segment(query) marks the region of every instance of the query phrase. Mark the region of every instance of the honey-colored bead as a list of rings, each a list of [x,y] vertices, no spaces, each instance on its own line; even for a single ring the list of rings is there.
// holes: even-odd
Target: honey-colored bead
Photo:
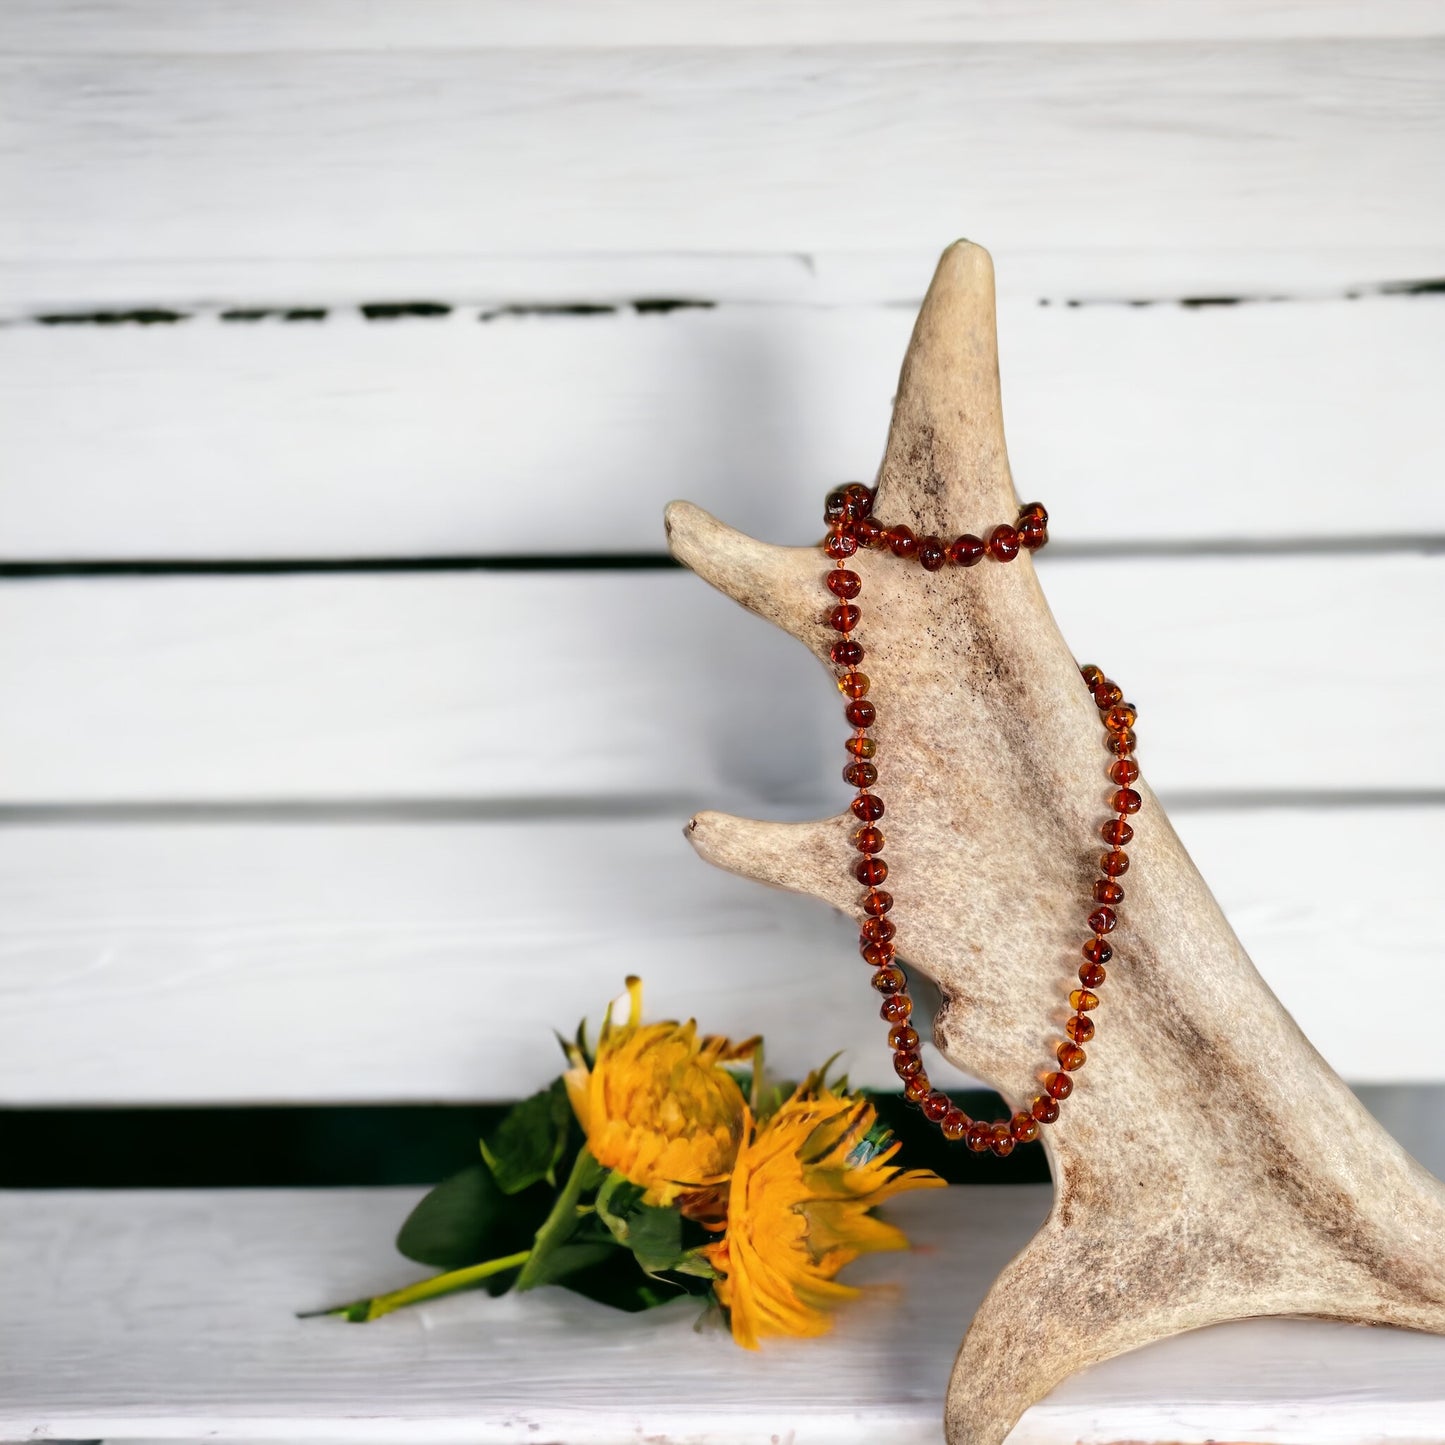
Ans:
[[[877,782],[878,776],[877,768],[870,762],[856,761],[845,766],[842,772],[843,779],[856,788],[865,788],[870,787]]]
[[[1081,667],[1080,672],[1082,678],[1091,692],[1106,681],[1105,674],[1095,665],[1089,664]]]
[[[917,1104],[932,1091],[932,1086],[925,1072],[921,1071],[908,1079],[904,1085],[904,1097],[911,1103]]]
[[[1073,1081],[1066,1072],[1052,1072],[1043,1081],[1046,1092],[1055,1100],[1061,1100],[1068,1097],[1073,1091]]]
[[[1088,989],[1081,988],[1071,991],[1069,998],[1070,1006],[1077,1011],[1085,1012],[1098,1008],[1099,1000],[1097,994]]]
[[[919,1055],[913,1051],[900,1050],[893,1054],[893,1066],[898,1076],[905,1080],[912,1077],[921,1071],[923,1067],[922,1061]]]
[[[1123,847],[1133,840],[1134,834],[1132,826],[1120,819],[1116,818],[1108,821],[1101,825],[1100,834],[1104,841],[1115,847]]]
[[[860,926],[862,936],[870,941],[879,942],[887,942],[895,936],[896,930],[894,923],[885,917],[865,917]]]
[[[872,759],[876,753],[876,743],[874,739],[862,733],[858,733],[845,739],[844,745],[846,750],[855,757],[863,759]]]
[[[869,690],[870,680],[866,675],[853,669],[841,675],[836,681],[836,685],[840,693],[852,700],[856,700],[865,696]]]
[[[986,1121],[974,1121],[969,1127],[965,1136],[967,1145],[970,1150],[979,1153],[989,1150],[992,1134],[991,1127]]]
[[[964,1138],[972,1121],[962,1110],[954,1107],[948,1110],[939,1123],[940,1130],[944,1137],[953,1142]]]
[[[873,822],[880,818],[885,813],[885,806],[882,799],[875,794],[861,794],[852,800],[850,805],[852,813],[861,820],[867,822]]]
[[[866,853],[877,853],[883,850],[885,841],[883,832],[875,827],[867,826],[857,830],[854,835],[854,846],[858,851]]]
[[[1077,1043],[1086,1043],[1095,1035],[1095,1022],[1085,1014],[1080,1013],[1070,1016],[1065,1022],[1065,1031],[1072,1040]]]
[[[1129,861],[1127,854],[1120,850],[1116,849],[1103,854],[1100,863],[1101,870],[1109,877],[1117,877],[1128,871]]]
[[[875,495],[873,489],[861,483],[849,483],[841,489],[845,507],[845,514],[850,520],[857,521],[871,514]]]
[[[889,964],[880,968],[872,975],[871,984],[876,991],[885,995],[897,995],[906,988],[907,980],[902,970],[895,965]]]
[[[836,531],[829,534],[824,543],[824,550],[829,557],[835,560],[841,560],[852,556],[857,552],[859,544],[857,539],[851,532]]]
[[[828,616],[828,625],[835,630],[841,632],[847,632],[856,627],[861,617],[860,609],[855,605],[851,604],[841,604],[833,609]]]
[[[1009,1123],[998,1122],[991,1126],[990,1149],[998,1157],[1007,1157],[1016,1146]]]
[[[872,725],[876,719],[876,707],[864,697],[849,702],[845,707],[844,715],[848,722],[857,728],[866,728]]]
[[[1039,1132],[1039,1125],[1037,1120],[1033,1118],[1032,1113],[1022,1111],[1013,1115],[1009,1126],[1013,1139],[1019,1144],[1032,1142],[1038,1138]]]
[[[911,1026],[904,1024],[896,1026],[889,1030],[888,1039],[889,1047],[896,1051],[916,1051],[919,1046],[919,1035]]]
[[[936,1123],[941,1121],[953,1106],[949,1097],[944,1091],[934,1089],[921,1102],[922,1111],[929,1120]]]
[[[1090,962],[1081,966],[1078,974],[1080,981],[1087,990],[1095,990],[1105,982],[1107,975],[1102,964]]]
[[[864,648],[854,639],[845,639],[832,644],[829,655],[832,662],[836,665],[848,667],[854,666],[864,658]]]
[[[1073,1042],[1067,1041],[1059,1043],[1055,1051],[1062,1069],[1068,1071],[1074,1071],[1082,1067],[1086,1059],[1085,1051]]]
[[[982,539],[972,534],[961,534],[947,548],[948,559],[954,564],[965,567],[975,566],[986,553],[986,545]]]
[[[1087,919],[1088,926],[1095,934],[1107,934],[1115,928],[1117,923],[1117,915],[1111,907],[1104,906],[1094,910]]]
[[[884,882],[888,875],[888,865],[882,858],[871,856],[860,861],[855,868],[855,875],[859,881],[869,886],[875,886]]]
[[[888,546],[896,557],[911,559],[917,555],[919,545],[916,536],[908,525],[900,525],[886,528],[885,535]]]
[[[1128,815],[1136,814],[1141,809],[1142,797],[1138,792],[1130,788],[1121,788],[1115,792],[1111,800],[1111,805],[1117,813]]]
[[[1134,760],[1127,758],[1120,758],[1110,765],[1108,772],[1111,779],[1121,786],[1127,786],[1135,781],[1139,775],[1139,767]]]
[[[893,903],[892,894],[879,889],[872,889],[865,897],[862,905],[866,913],[875,916],[879,916],[891,910]]]
[[[885,530],[881,523],[870,516],[858,519],[853,525],[852,530],[860,546],[876,548],[883,545]]]
[[[918,547],[918,559],[922,567],[928,571],[936,571],[942,568],[947,560],[947,550],[938,536],[928,535],[921,540]]]
[[[825,522],[832,524],[840,523],[848,519],[848,502],[841,487],[828,492],[825,498],[824,517]]]
[[[890,942],[882,942],[861,938],[860,943],[860,954],[869,965],[875,968],[880,968],[892,962],[894,957],[894,945]]]
[[[1042,503],[1032,502],[1022,506],[1019,511],[1019,519],[1034,519],[1046,527],[1049,519],[1047,511]]]
[[[1005,562],[1013,560],[1017,556],[1020,546],[1019,535],[1015,528],[1007,524],[1001,524],[992,530],[988,539],[987,548],[989,555],[996,561]]]
[[[1099,709],[1105,712],[1122,701],[1122,693],[1117,685],[1105,679],[1102,683],[1096,686],[1093,691],[1094,699]]]
[[[1116,905],[1124,900],[1125,892],[1121,885],[1109,878],[1097,879],[1093,886],[1093,896],[1096,902],[1111,905]]]
[[[1109,708],[1104,715],[1104,725],[1111,730],[1116,731],[1132,728],[1137,718],[1137,713],[1133,706],[1127,703],[1122,703]]]
[[[827,574],[826,585],[837,596],[843,599],[851,599],[859,595],[861,588],[861,577],[855,572],[842,568],[836,568]]]
[[[1137,741],[1135,733],[1131,730],[1106,732],[1106,746],[1109,751],[1120,757],[1130,754],[1135,748]]]
[[[1059,1105],[1053,1097],[1046,1094],[1035,1097],[1032,1102],[1030,1111],[1033,1118],[1041,1124],[1055,1122],[1059,1116]]]
[[[1113,955],[1112,947],[1100,937],[1096,937],[1085,942],[1082,948],[1083,957],[1091,963],[1098,964],[1108,963]]]
[[[1017,529],[1020,547],[1033,552],[1046,544],[1048,537],[1046,525],[1034,519],[1020,519]]]
[[[912,1000],[908,994],[901,993],[885,998],[880,1008],[880,1017],[886,1022],[893,1024],[904,1023],[912,1013]]]

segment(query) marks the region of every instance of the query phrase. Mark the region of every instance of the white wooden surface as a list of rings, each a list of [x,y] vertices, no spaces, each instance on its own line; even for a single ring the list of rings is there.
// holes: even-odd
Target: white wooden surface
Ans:
[[[10,825],[0,837],[0,1104],[444,1100],[510,1098],[544,1084],[560,1066],[551,1031],[599,1014],[630,971],[642,974],[656,1016],[695,1016],[706,1029],[742,1036],[766,1028],[770,1065],[795,1078],[839,1048],[852,1079],[884,1088],[894,1083],[875,1012],[860,995],[855,930],[818,901],[757,887],[701,865],[682,842],[680,816],[603,817],[590,818],[357,820]],[[1181,808],[1173,820],[1265,976],[1328,1060],[1352,1081],[1423,1082],[1440,1078],[1438,939],[1445,930],[1445,898],[1439,886],[1445,807]]]
[[[564,1440],[570,1445],[621,1445],[641,1438],[667,1445],[925,1445],[942,1439],[939,1407],[958,1338],[992,1276],[1024,1242],[1048,1209],[1047,1188],[989,1186],[902,1199],[891,1210],[919,1247],[858,1262],[849,1277],[874,1286],[866,1304],[846,1308],[827,1340],[775,1342],[755,1355],[737,1349],[719,1331],[696,1332],[697,1305],[685,1302],[626,1320],[556,1288],[498,1301],[465,1294],[363,1326],[291,1317],[296,1308],[317,1308],[418,1274],[391,1252],[391,1238],[416,1190],[12,1196],[0,1199],[0,1268],[11,1285],[0,1321],[0,1434],[12,1438],[473,1442],[477,1445]],[[1445,1337],[1300,1319],[1247,1321],[1194,1332],[1080,1372],[1027,1412],[1008,1445],[1105,1445],[1109,1442],[1246,1440],[1272,1445],[1428,1445],[1445,1439]]]

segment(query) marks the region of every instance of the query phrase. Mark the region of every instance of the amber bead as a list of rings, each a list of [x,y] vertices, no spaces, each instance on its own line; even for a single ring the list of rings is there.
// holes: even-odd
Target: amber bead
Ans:
[[[864,788],[876,783],[878,775],[877,768],[870,762],[856,761],[845,766],[842,773],[844,780],[855,787]]]
[[[833,644],[830,650],[830,658],[835,665],[850,667],[854,666],[864,658],[864,648],[854,639],[845,639]]]
[[[858,863],[855,869],[855,875],[859,881],[869,886],[875,886],[884,882],[888,874],[888,865],[881,857],[869,856]]]
[[[866,728],[873,724],[876,718],[876,707],[864,697],[849,702],[845,708],[845,716],[849,723],[858,728]]]
[[[1128,758],[1120,758],[1109,766],[1109,776],[1113,781],[1121,786],[1126,786],[1133,783],[1139,777],[1139,768],[1136,762]]]
[[[1047,542],[1047,530],[1045,524],[1031,518],[1020,519],[1017,530],[1020,545],[1023,549],[1031,551],[1041,548]]]
[[[932,1086],[925,1072],[920,1072],[912,1076],[904,1084],[904,1096],[911,1103],[918,1103],[931,1091]]]
[[[987,549],[982,539],[972,534],[961,534],[947,548],[948,557],[954,564],[966,567],[971,567],[980,561]]]
[[[1081,1013],[1097,1008],[1099,1004],[1098,995],[1089,990],[1081,988],[1071,991],[1069,998],[1070,1006]]]
[[[1021,506],[1019,513],[1020,519],[1034,519],[1046,526],[1048,522],[1048,512],[1041,502],[1032,502]]]
[[[1091,692],[1105,681],[1105,674],[1096,665],[1088,664],[1080,669],[1081,676]]]
[[[1015,1141],[1012,1135],[1010,1124],[1002,1122],[992,1124],[989,1147],[994,1154],[999,1157],[1007,1157],[1015,1147]]]
[[[1055,1072],[1048,1074],[1043,1082],[1045,1090],[1053,1099],[1058,1100],[1066,1098],[1071,1094],[1073,1087],[1073,1081],[1066,1072]]]
[[[1117,818],[1108,821],[1101,825],[1100,832],[1102,838],[1113,847],[1117,848],[1125,846],[1132,841],[1134,834],[1133,827],[1121,819]]]
[[[864,898],[862,906],[867,913],[874,916],[879,916],[889,911],[893,905],[892,895],[881,889],[872,889]]]
[[[849,483],[841,489],[845,505],[845,513],[848,518],[855,521],[871,514],[874,501],[874,491],[862,483]]]
[[[856,554],[859,544],[857,538],[849,532],[837,531],[830,534],[825,541],[824,550],[829,557],[835,560],[841,560]]]
[[[828,623],[830,627],[839,632],[847,632],[856,627],[861,617],[860,609],[852,604],[840,604],[831,611],[828,618]]]
[[[853,525],[852,531],[859,544],[864,547],[876,547],[881,545],[885,530],[880,522],[870,516],[858,519]]]
[[[876,743],[874,739],[860,733],[852,736],[845,740],[844,745],[846,750],[854,756],[863,759],[872,759],[876,753]]]
[[[1075,1043],[1066,1041],[1059,1043],[1055,1051],[1062,1069],[1069,1071],[1074,1071],[1082,1067],[1086,1058],[1086,1052]]]
[[[1020,1112],[1013,1115],[1009,1125],[1012,1136],[1017,1143],[1027,1143],[1036,1140],[1039,1134],[1039,1128],[1038,1121],[1028,1112]]]
[[[826,586],[837,596],[845,600],[854,598],[861,592],[861,578],[856,572],[842,568],[836,568],[827,573]]]
[[[825,497],[824,519],[828,524],[835,524],[848,520],[848,502],[843,490],[839,488],[831,491]]]
[[[904,1023],[912,1013],[912,1000],[905,992],[885,998],[880,1008],[880,1017],[891,1024]]]
[[[1107,976],[1102,964],[1094,962],[1089,962],[1080,967],[1078,976],[1085,989],[1092,990],[1096,989],[1103,984]]]
[[[875,990],[886,995],[896,995],[906,988],[907,983],[906,976],[896,965],[890,964],[880,968],[872,975],[871,983]]]
[[[918,559],[922,567],[928,571],[936,571],[942,568],[947,561],[947,550],[939,537],[930,534],[921,540],[918,547]]]
[[[1107,963],[1113,956],[1112,947],[1100,937],[1096,937],[1084,943],[1082,950],[1084,958],[1091,963],[1098,964]]]
[[[1127,854],[1120,850],[1114,849],[1102,855],[1100,865],[1103,872],[1110,877],[1117,877],[1128,871],[1129,861]]]
[[[851,809],[855,816],[866,822],[874,822],[884,814],[885,806],[882,799],[875,794],[861,794],[852,800]]]
[[[1093,888],[1093,896],[1096,902],[1111,905],[1116,905],[1124,900],[1125,894],[1121,885],[1109,878],[1095,880]]]
[[[1056,1121],[1060,1112],[1058,1102],[1052,1097],[1046,1094],[1035,1097],[1032,1102],[1030,1111],[1034,1119],[1041,1123],[1050,1123]]]
[[[1087,1043],[1095,1034],[1095,1023],[1085,1014],[1080,1013],[1070,1016],[1065,1022],[1065,1031],[1072,1040],[1077,1043]]]
[[[1125,703],[1111,707],[1105,712],[1103,720],[1106,727],[1114,731],[1126,730],[1133,727],[1137,717],[1136,710],[1129,704]]]
[[[902,1024],[890,1029],[888,1036],[888,1045],[896,1051],[912,1051],[917,1049],[919,1045],[919,1035],[910,1025]]]
[[[1137,740],[1135,733],[1131,730],[1106,732],[1106,746],[1109,751],[1120,757],[1125,756],[1134,750]]]
[[[882,831],[870,826],[858,829],[854,835],[854,846],[858,851],[866,853],[877,853],[883,850],[885,840]]]
[[[933,1122],[940,1122],[953,1106],[948,1095],[940,1090],[934,1090],[923,1099],[921,1106],[923,1112],[928,1119]]]
[[[1101,711],[1106,711],[1122,701],[1122,693],[1117,685],[1105,679],[1102,683],[1098,684],[1093,691],[1096,704]]]
[[[1141,794],[1130,788],[1121,788],[1115,792],[1111,800],[1111,805],[1117,813],[1129,815],[1136,814],[1140,809],[1142,802]]]
[[[968,1148],[974,1152],[984,1152],[989,1149],[992,1136],[991,1126],[986,1121],[974,1121],[969,1127],[965,1136]]]
[[[952,1141],[957,1141],[965,1137],[972,1121],[962,1110],[955,1107],[948,1110],[938,1124],[944,1137]]]
[[[899,1050],[893,1054],[893,1066],[898,1076],[903,1079],[907,1079],[922,1071],[923,1065],[920,1057],[915,1051]]]
[[[885,917],[868,917],[861,922],[861,934],[870,941],[877,942],[887,942],[895,936],[896,930],[894,923]]]
[[[840,693],[852,700],[856,700],[865,697],[870,687],[870,680],[867,675],[850,669],[839,677],[836,684]]]
[[[1117,915],[1113,909],[1106,906],[1094,910],[1087,919],[1088,926],[1095,934],[1106,934],[1112,931],[1117,925]]]
[[[869,965],[875,968],[883,967],[893,960],[895,949],[893,943],[870,940],[866,938],[860,938],[860,954]]]
[[[1019,535],[1015,528],[1007,524],[1001,524],[992,530],[988,539],[987,548],[989,555],[997,561],[1006,562],[1017,556],[1020,544]]]
[[[885,534],[887,544],[894,555],[901,558],[910,559],[917,555],[919,545],[916,536],[907,525],[902,524],[886,529]]]

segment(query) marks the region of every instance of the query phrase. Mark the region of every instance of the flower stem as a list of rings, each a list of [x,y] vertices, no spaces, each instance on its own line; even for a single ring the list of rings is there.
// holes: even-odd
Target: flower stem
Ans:
[[[550,1212],[535,1234],[533,1246],[513,1288],[519,1291],[531,1288],[544,1281],[539,1276],[548,1256],[568,1239],[576,1228],[581,1194],[596,1181],[599,1167],[585,1144],[580,1150],[567,1179]]]
[[[531,1254],[530,1250],[523,1251],[438,1275],[388,1293],[325,1310],[299,1316],[305,1318],[327,1315],[341,1316],[351,1322],[368,1322],[407,1305],[465,1290],[490,1277],[524,1265]]]

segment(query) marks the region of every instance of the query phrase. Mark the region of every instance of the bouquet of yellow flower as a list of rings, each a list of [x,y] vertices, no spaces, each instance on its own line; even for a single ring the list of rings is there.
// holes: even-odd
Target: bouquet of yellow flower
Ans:
[[[892,1162],[899,1146],[879,1124],[871,1103],[818,1070],[790,1091],[764,1087],[759,1039],[739,1043],[697,1034],[695,1022],[641,1023],[641,981],[629,978],[629,1018],[619,1025],[607,1011],[595,1049],[589,1048],[584,1024],[564,1047],[570,1066],[552,1085],[514,1107],[481,1146],[481,1160],[430,1191],[406,1220],[396,1242],[402,1255],[443,1272],[411,1286],[322,1312],[367,1322],[405,1305],[480,1287],[494,1295],[556,1283],[623,1310],[639,1311],[689,1294],[709,1299],[726,1312],[734,1340],[750,1349],[770,1335],[814,1336],[830,1329],[830,1307],[859,1293],[835,1277],[862,1253],[907,1248],[904,1233],[870,1214],[875,1205],[906,1190],[945,1184],[930,1170],[902,1170]]]

